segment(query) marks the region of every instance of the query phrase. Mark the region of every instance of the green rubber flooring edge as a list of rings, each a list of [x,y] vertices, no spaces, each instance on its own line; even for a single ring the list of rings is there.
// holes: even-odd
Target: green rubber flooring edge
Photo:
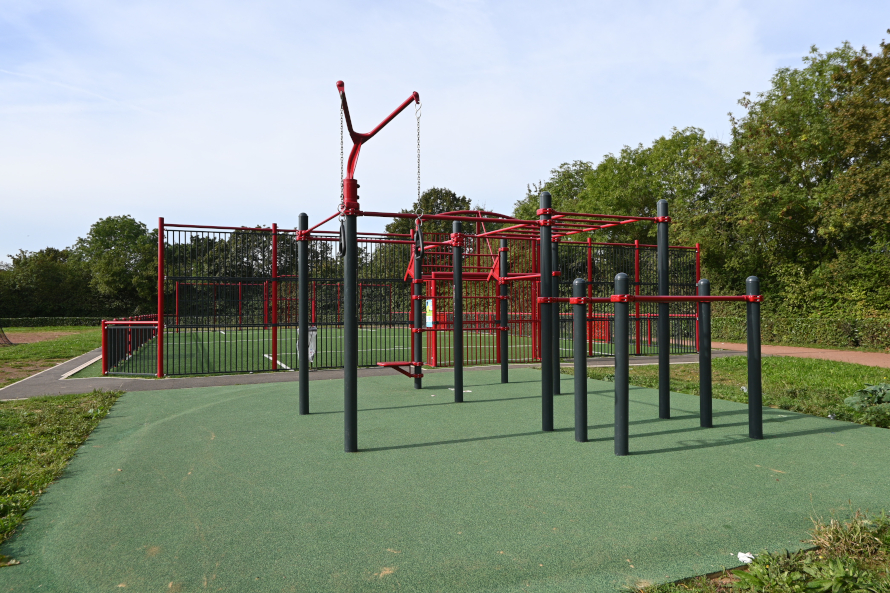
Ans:
[[[540,432],[540,371],[516,368],[509,384],[499,384],[499,371],[466,371],[464,404],[454,404],[450,373],[427,374],[421,391],[400,375],[359,379],[359,454],[343,453],[342,380],[311,382],[311,415],[297,415],[297,383],[136,392],[124,395],[33,509],[21,533],[0,549],[23,564],[0,570],[0,591],[100,592],[105,591],[349,591],[536,592],[615,591],[630,585],[670,581],[739,565],[737,553],[802,548],[813,517],[856,507],[875,511],[890,507],[890,431],[765,408],[765,440],[747,439],[747,406],[714,400],[714,429],[698,428],[698,397],[672,393],[672,420],[659,420],[656,390],[631,388],[631,456],[613,456],[613,384],[589,381],[590,443],[574,442],[572,378],[565,375],[555,403],[556,432]]]

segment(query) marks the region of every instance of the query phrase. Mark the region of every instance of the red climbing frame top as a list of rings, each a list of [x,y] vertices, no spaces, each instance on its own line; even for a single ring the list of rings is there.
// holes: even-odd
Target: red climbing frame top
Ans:
[[[343,181],[344,202],[343,206],[344,210],[357,210],[359,206],[357,193],[358,185],[354,177],[355,170],[361,146],[375,135],[410,104],[414,102],[419,104],[420,100],[419,95],[416,91],[369,133],[359,133],[353,129],[345,92],[345,86],[343,81],[337,81],[337,87],[340,95],[341,103],[350,137],[354,143],[348,158],[345,177]]]

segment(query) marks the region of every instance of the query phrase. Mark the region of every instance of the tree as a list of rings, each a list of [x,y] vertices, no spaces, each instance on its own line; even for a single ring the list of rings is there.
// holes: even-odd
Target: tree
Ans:
[[[882,41],[880,54],[870,57],[864,51],[852,59],[848,68],[840,69],[833,75],[840,99],[832,104],[830,109],[832,133],[838,140],[841,147],[841,155],[849,166],[837,180],[837,187],[826,204],[827,208],[822,231],[826,237],[863,248],[879,243],[886,243],[890,237],[890,45]]]
[[[586,186],[585,177],[592,169],[592,163],[585,161],[577,160],[571,163],[562,163],[558,168],[550,170],[551,175],[547,182],[527,185],[527,195],[514,204],[514,217],[527,220],[539,218],[536,212],[540,205],[539,196],[542,191],[550,191],[552,202],[552,207],[557,210],[568,211],[578,211],[580,197]]]
[[[6,317],[79,316],[90,316],[105,313],[107,304],[91,289],[89,270],[79,264],[68,249],[47,248],[36,252],[21,251],[11,257],[12,263],[0,269],[0,316]]]
[[[128,215],[103,218],[91,226],[86,238],[79,238],[73,249],[75,257],[91,270],[91,286],[99,293],[111,301],[114,307],[126,310],[132,314],[154,311],[157,294],[157,229],[149,231],[145,225]]]
[[[425,214],[440,214],[448,212],[467,210],[471,210],[471,201],[464,196],[459,196],[450,189],[433,187],[422,193],[419,200],[414,202],[412,210],[400,210],[401,213],[413,214],[421,211]],[[407,234],[415,228],[415,220],[411,218],[396,218],[386,226],[386,231],[390,233],[402,233]],[[445,220],[428,220],[423,223],[424,233],[445,233],[450,234],[452,230],[452,222]]]

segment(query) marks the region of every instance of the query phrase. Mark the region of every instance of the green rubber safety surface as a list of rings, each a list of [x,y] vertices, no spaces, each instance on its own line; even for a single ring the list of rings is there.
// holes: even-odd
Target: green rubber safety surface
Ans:
[[[698,428],[698,398],[674,393],[672,420],[657,420],[657,392],[647,389],[631,389],[631,456],[613,455],[613,384],[589,381],[590,443],[574,442],[572,395],[555,397],[556,432],[540,432],[540,371],[512,368],[510,384],[499,384],[499,371],[466,371],[466,403],[454,405],[450,373],[428,373],[421,391],[400,375],[359,379],[359,454],[343,453],[343,381],[312,381],[311,416],[298,416],[296,383],[126,393],[81,449],[62,478],[38,501],[21,533],[0,550],[23,564],[0,570],[0,591],[100,592],[105,591],[440,591],[444,592],[613,591],[635,583],[668,581],[738,565],[737,553],[802,548],[813,515],[853,506],[874,511],[890,506],[890,431],[766,408],[763,441],[748,440],[746,406],[715,399],[715,429]],[[565,376],[561,391],[571,394],[573,378]]]

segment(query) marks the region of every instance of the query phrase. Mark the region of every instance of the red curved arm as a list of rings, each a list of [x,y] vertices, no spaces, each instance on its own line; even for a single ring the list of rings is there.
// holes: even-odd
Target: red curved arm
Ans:
[[[348,158],[345,179],[354,179],[354,174],[361,145],[377,134],[380,130],[408,106],[411,102],[420,103],[419,93],[415,92],[377,126],[370,133],[359,133],[354,130],[352,124],[345,93],[345,86],[343,81],[337,81],[337,87],[339,92],[349,134],[354,144],[351,150]]]

